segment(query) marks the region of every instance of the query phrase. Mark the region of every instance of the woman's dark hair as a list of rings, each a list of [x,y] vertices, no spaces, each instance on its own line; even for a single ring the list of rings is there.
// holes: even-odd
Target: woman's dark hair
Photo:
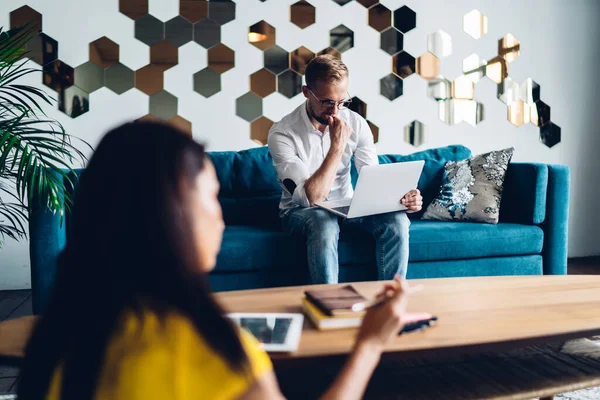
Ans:
[[[27,346],[19,380],[18,395],[20,400],[45,398],[54,372],[58,365],[63,367],[62,399],[93,399],[110,337],[119,327],[119,319],[125,309],[130,309],[140,315],[148,308],[164,317],[167,312],[176,311],[189,318],[201,336],[234,370],[243,371],[248,361],[236,332],[212,297],[205,274],[200,271],[189,206],[186,196],[206,162],[204,147],[173,127],[157,123],[137,122],[127,124],[112,130],[102,139],[80,179],[68,228],[66,247],[61,255],[54,289],[46,312],[40,317]]]

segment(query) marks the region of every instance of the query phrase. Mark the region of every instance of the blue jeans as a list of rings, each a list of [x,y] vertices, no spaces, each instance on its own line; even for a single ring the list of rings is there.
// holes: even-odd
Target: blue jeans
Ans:
[[[396,212],[357,218],[347,219],[341,218],[321,208],[306,208],[296,207],[283,216],[283,226],[285,231],[290,234],[303,236],[306,240],[309,272],[313,284],[330,283],[337,283],[339,273],[338,250],[338,242],[340,229],[359,229],[369,234],[376,240],[376,257],[379,280],[391,280],[397,273],[405,278],[407,270],[409,251],[409,231],[410,221],[405,212]]]

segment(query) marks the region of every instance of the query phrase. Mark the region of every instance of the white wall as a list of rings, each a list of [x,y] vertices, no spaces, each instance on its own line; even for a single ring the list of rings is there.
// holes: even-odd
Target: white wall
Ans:
[[[350,93],[368,103],[368,119],[380,127],[380,140],[377,146],[380,153],[409,153],[417,150],[402,141],[402,127],[417,118],[428,126],[429,138],[418,150],[458,143],[467,145],[475,153],[512,146],[516,147],[514,160],[568,164],[572,170],[572,185],[569,230],[569,253],[570,257],[600,254],[598,200],[600,196],[600,163],[596,153],[600,149],[598,101],[599,83],[596,72],[600,61],[598,41],[600,34],[597,18],[600,13],[600,3],[595,0],[576,0],[568,2],[557,0],[453,0],[380,0],[384,5],[393,10],[406,4],[417,12],[417,28],[405,36],[405,50],[416,57],[426,51],[427,34],[442,28],[452,36],[454,48],[452,55],[442,60],[442,74],[452,80],[461,74],[462,59],[475,52],[488,60],[497,54],[497,40],[510,31],[521,41],[521,55],[509,68],[510,77],[519,82],[530,76],[541,85],[541,99],[552,107],[552,121],[562,128],[562,142],[550,150],[538,141],[538,129],[531,124],[517,129],[506,120],[506,107],[496,97],[496,85],[486,78],[476,86],[476,98],[485,105],[485,120],[475,128],[465,124],[449,126],[437,119],[437,105],[426,96],[426,82],[414,74],[406,80],[402,97],[392,102],[379,95],[379,79],[391,72],[391,57],[379,49],[379,34],[367,25],[367,10],[355,1],[341,8],[333,0],[309,0],[317,9],[316,24],[303,31],[289,22],[289,6],[296,0],[237,0],[237,18],[222,28],[222,42],[235,51],[236,67],[223,75],[222,91],[207,100],[192,90],[192,75],[207,65],[205,49],[192,42],[180,48],[178,65],[165,73],[165,88],[179,98],[179,115],[193,122],[195,138],[208,142],[210,150],[236,150],[257,146],[249,138],[249,124],[235,115],[235,99],[249,90],[249,75],[262,67],[262,52],[246,42],[247,27],[263,19],[277,28],[277,44],[289,51],[303,45],[316,52],[328,46],[328,30],[342,23],[355,31],[355,47],[343,54],[343,59],[351,70]],[[104,35],[120,44],[121,62],[135,70],[149,63],[149,48],[134,38],[133,21],[118,12],[118,0],[2,0],[0,7],[0,26],[8,27],[10,11],[27,4],[43,14],[43,31],[59,42],[59,58],[74,67],[88,60],[88,43]],[[148,97],[135,88],[119,96],[104,88],[90,95],[90,112],[74,120],[54,109],[49,110],[48,115],[60,120],[69,133],[78,135],[94,145],[109,128],[148,113]],[[8,241],[0,252],[0,289],[26,288],[30,285],[27,243]],[[472,39],[461,31],[462,16],[476,7],[489,18],[489,33],[479,40]],[[278,120],[302,101],[301,95],[290,100],[277,93],[266,98],[263,105],[264,115],[273,120]],[[178,14],[178,0],[150,0],[150,13],[165,21]],[[40,75],[29,79],[26,83],[41,84]]]

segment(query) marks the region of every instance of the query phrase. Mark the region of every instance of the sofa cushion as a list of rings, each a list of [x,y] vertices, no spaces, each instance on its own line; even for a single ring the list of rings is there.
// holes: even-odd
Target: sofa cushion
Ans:
[[[525,255],[541,253],[544,237],[541,227],[509,223],[503,223],[495,225],[480,223],[425,221],[412,221],[410,229],[410,250],[409,261],[415,262],[443,260]],[[306,245],[300,236],[289,236],[279,229],[251,226],[227,226],[224,235],[222,250],[218,258],[216,271],[256,270],[282,268],[306,268]],[[359,231],[349,230],[341,232],[338,250],[340,265],[371,265],[375,263],[375,242],[367,235]]]
[[[429,204],[437,194],[441,184],[444,167],[447,161],[456,161],[465,159],[471,157],[472,153],[467,147],[460,145],[451,145],[449,146],[426,150],[407,155],[400,155],[388,154],[379,156],[379,163],[382,164],[420,160],[426,160],[418,185],[423,197],[423,208],[422,212],[410,214],[410,219],[419,219]],[[355,186],[358,175],[353,163],[351,170],[352,182]]]

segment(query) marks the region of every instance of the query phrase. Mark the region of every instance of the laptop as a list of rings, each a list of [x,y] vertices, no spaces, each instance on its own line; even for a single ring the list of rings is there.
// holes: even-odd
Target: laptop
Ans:
[[[424,164],[424,160],[365,166],[360,171],[353,198],[347,199],[316,202],[315,205],[345,218],[353,218],[405,210],[408,208],[400,203],[401,198],[410,191],[417,188],[418,183]]]

